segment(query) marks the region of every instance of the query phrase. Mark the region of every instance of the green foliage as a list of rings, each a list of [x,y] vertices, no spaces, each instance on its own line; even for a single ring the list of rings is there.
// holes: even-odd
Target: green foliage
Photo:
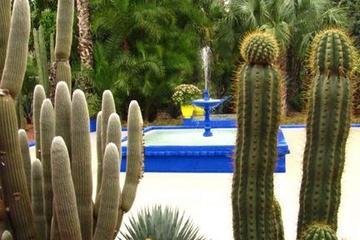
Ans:
[[[160,205],[155,205],[154,207],[142,209],[136,217],[130,217],[129,224],[124,225],[127,232],[121,233],[121,237],[120,239],[124,240],[143,239],[166,240],[204,240],[207,239],[199,234],[199,229],[195,227],[191,220],[185,216],[185,213],[180,213],[178,209],[174,209],[169,207],[165,207],[165,208]]]
[[[125,1],[121,0],[109,1],[95,0],[93,4],[94,16],[92,20],[93,28],[97,45],[95,51],[95,75],[100,77],[94,77],[95,86],[99,87],[110,86],[110,89],[127,103],[132,99],[137,99],[144,108],[144,114],[147,119],[151,118],[151,110],[166,107],[170,101],[172,89],[181,83],[187,83],[201,81],[201,68],[199,52],[206,34],[206,16],[200,7],[202,2],[184,1],[171,1],[167,0],[157,1]],[[108,69],[106,76],[106,83],[101,83],[105,77],[98,75]],[[120,108],[125,109],[125,105]]]
[[[280,68],[286,73],[288,102],[298,102],[298,100],[291,99],[300,95],[303,88],[303,80],[300,75],[302,64],[306,56],[309,44],[316,32],[327,26],[347,26],[349,22],[346,17],[346,13],[343,8],[331,7],[331,0],[321,0],[317,1],[307,0],[303,1],[273,0],[266,1],[260,0],[242,0],[238,1],[232,1],[225,7],[229,10],[215,26],[214,46],[213,51],[217,54],[218,62],[214,66],[214,71],[220,71],[213,74],[215,79],[221,79],[223,83],[228,83],[230,79],[224,80],[222,76],[231,76],[235,69],[236,64],[240,59],[238,57],[238,42],[245,33],[257,29],[265,30],[274,34],[280,46],[280,59],[279,57]],[[228,85],[221,85],[226,89],[230,89]],[[296,106],[301,106],[301,103]]]

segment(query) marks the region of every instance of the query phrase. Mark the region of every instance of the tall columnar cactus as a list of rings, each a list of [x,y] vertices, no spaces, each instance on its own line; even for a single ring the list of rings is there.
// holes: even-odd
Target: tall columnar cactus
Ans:
[[[30,197],[31,195],[31,159],[28,144],[28,140],[26,131],[22,129],[21,128],[18,132],[19,141],[20,143],[21,151],[23,162],[25,172],[27,179],[27,185]]]
[[[55,117],[55,135],[57,136],[61,136],[64,140],[66,144],[68,150],[71,154],[71,99],[69,90],[67,84],[62,81],[57,84],[55,94],[55,101],[54,105]]]
[[[5,61],[6,56],[6,52],[10,27],[11,11],[11,0],[4,0],[0,2],[0,53],[0,79],[1,79]]]
[[[1,80],[0,87],[2,89],[6,89],[15,100],[21,90],[26,68],[27,61],[28,47],[28,43],[30,31],[30,16],[29,5],[27,1],[23,0],[21,1],[14,2],[14,9],[11,20],[11,24],[6,55],[6,58]]]
[[[33,97],[33,126],[35,134],[36,148],[36,158],[41,159],[40,146],[41,146],[40,131],[40,113],[42,104],[46,97],[45,91],[42,85],[36,85],[34,90]]]
[[[81,90],[75,90],[73,94],[72,103],[71,132],[71,142],[73,151],[71,153],[71,164],[72,176],[76,193],[77,205],[82,235],[82,239],[91,239],[93,232],[93,213],[92,192],[93,188],[92,183],[91,154],[91,148],[89,126],[89,115],[85,95]]]
[[[281,108],[280,89],[281,76],[273,65],[278,55],[279,49],[275,38],[269,33],[257,31],[248,35],[241,44],[241,53],[245,63],[236,75],[238,84],[238,107],[237,112],[238,128],[236,144],[232,190],[233,224],[233,234],[235,240],[244,239],[265,240],[276,239],[275,222],[273,208],[274,195],[273,186],[273,173],[277,157],[277,135],[279,124]]]
[[[46,220],[46,227],[47,239],[50,239],[51,222],[53,214],[53,195],[52,190],[51,167],[51,148],[52,140],[55,135],[55,119],[54,110],[51,101],[47,99],[43,101],[40,114],[40,129],[41,151],[41,156],[43,168],[44,184],[43,183],[44,201],[44,212]]]
[[[51,150],[52,178],[52,182],[54,198],[54,208],[56,215],[56,219],[59,225],[59,231],[61,239],[67,239],[80,240],[82,239],[78,214],[77,208],[75,191],[71,173],[69,155],[67,150],[66,145],[62,137],[55,137],[53,140]]]
[[[330,226],[318,223],[314,223],[316,224],[310,225],[307,229],[302,235],[301,238],[301,240],[336,240],[338,239],[336,235],[336,233]]]
[[[113,143],[109,143],[106,147],[104,157],[103,171],[104,175],[102,179],[101,188],[101,198],[98,215],[98,219],[93,239],[95,240],[112,239],[113,237],[117,221],[118,213],[117,208],[118,210],[120,195],[119,172],[120,163],[119,163],[120,157],[117,146]]]
[[[142,177],[143,171],[143,134],[142,130],[143,126],[143,121],[140,108],[136,101],[131,101],[129,106],[128,117],[128,139],[127,154],[126,171],[126,175],[124,187],[122,193],[121,205],[121,209],[125,212],[129,211],[134,201],[136,194],[137,187],[139,182]]]
[[[309,96],[309,104],[307,124],[307,134],[303,165],[303,176],[301,185],[300,200],[300,206],[298,222],[298,238],[299,240],[303,232],[309,225],[319,222],[329,225],[335,232],[337,228],[337,214],[340,202],[341,186],[341,178],[345,161],[345,147],[350,125],[351,103],[351,89],[350,72],[352,68],[353,56],[353,52],[351,42],[345,33],[336,29],[331,29],[322,32],[317,35],[313,43],[310,61],[310,65],[313,73],[312,85]]]
[[[41,162],[37,159],[33,161],[31,170],[32,200],[32,206],[34,214],[36,227],[39,237],[39,239],[44,240],[46,240],[46,228],[43,226],[46,226],[46,221],[44,213],[44,204],[43,185],[44,181],[43,180],[43,168]]]
[[[108,120],[111,114],[115,112],[116,111],[113,96],[111,92],[111,91],[106,90],[108,91],[104,91],[102,98],[102,102],[101,121],[100,126],[97,132],[98,136],[96,137],[101,139],[97,141],[99,142],[101,146],[97,146],[98,150],[101,150],[101,152],[97,154],[103,156],[105,150],[106,144],[107,132]],[[97,193],[100,189],[100,188],[102,180],[102,158],[98,158],[97,181]]]
[[[74,0],[58,0],[58,8],[56,26],[56,33],[55,56],[55,61],[53,64],[51,72],[52,76],[51,77],[52,91],[50,91],[50,97],[53,98],[53,92],[58,82],[62,81],[66,82],[71,93],[71,68],[69,63],[69,59],[71,51],[72,39],[73,28],[74,8]]]
[[[1,181],[4,193],[5,204],[9,210],[10,221],[14,231],[15,238],[19,240],[24,239],[35,239],[37,238],[31,206],[30,198],[26,182],[26,177],[19,143],[15,105],[14,101],[19,94],[22,86],[23,78],[25,73],[28,49],[28,43],[30,31],[30,9],[28,0],[15,0],[13,3],[13,11],[12,15],[5,62],[1,77],[0,90],[0,131],[2,135],[0,142],[0,159],[1,163],[0,172]],[[1,1],[0,8],[6,12],[0,17],[7,21],[7,1]],[[9,33],[3,27],[3,21],[0,35],[5,36]],[[4,46],[0,46],[3,51]]]
[[[34,27],[33,32],[34,44],[36,61],[37,65],[39,78],[39,82],[44,88],[47,94],[48,92],[49,81],[48,72],[48,60],[47,56],[46,47],[44,36],[44,31],[42,26],[40,25],[37,31]]]

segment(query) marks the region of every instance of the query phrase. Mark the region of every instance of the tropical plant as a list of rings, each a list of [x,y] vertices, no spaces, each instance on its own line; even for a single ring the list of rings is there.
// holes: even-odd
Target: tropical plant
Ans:
[[[347,26],[346,14],[344,10],[336,6],[332,7],[330,0],[321,0],[317,1],[307,0],[303,1],[275,0],[263,1],[265,0],[241,0],[237,1],[230,1],[226,7],[228,12],[218,23],[216,28],[215,45],[215,50],[218,54],[228,56],[232,68],[227,70],[233,72],[237,61],[242,60],[238,58],[238,43],[242,36],[247,32],[258,28],[267,30],[275,35],[280,45],[281,49],[279,61],[280,67],[286,74],[287,86],[288,104],[291,103],[291,107],[295,108],[299,110],[303,108],[300,95],[303,95],[303,76],[302,63],[305,59],[309,44],[316,32],[327,26]],[[227,71],[222,74],[229,74]]]
[[[101,69],[109,69],[107,76],[111,89],[116,89],[118,97],[126,102],[130,99],[137,99],[144,108],[144,117],[149,120],[153,118],[156,113],[157,109],[166,108],[171,100],[171,93],[174,87],[182,83],[196,82],[201,80],[200,48],[206,35],[208,23],[205,22],[206,16],[198,1],[172,1],[168,0],[154,1],[127,1],[119,0],[109,1],[97,0],[93,2],[93,15],[92,24],[96,42],[94,71],[98,72],[98,63]],[[95,78],[95,85],[99,86],[99,78]],[[102,59],[98,62],[100,55]]]
[[[201,90],[194,85],[190,84],[181,84],[175,88],[175,91],[173,95],[172,94],[172,99],[174,103],[181,105],[187,104],[191,104],[192,99],[193,100],[201,97]]]
[[[125,224],[125,231],[121,233],[121,237],[117,239],[126,240],[142,239],[157,240],[205,240],[206,238],[200,235],[199,230],[190,219],[186,217],[185,213],[181,213],[178,209],[169,207],[163,207],[160,205],[156,205],[152,207],[145,208],[139,211],[136,217],[134,216],[130,217],[128,224]]]

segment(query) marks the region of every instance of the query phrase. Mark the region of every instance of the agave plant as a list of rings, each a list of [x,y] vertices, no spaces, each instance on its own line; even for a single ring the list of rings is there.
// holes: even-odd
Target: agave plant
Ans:
[[[125,224],[125,232],[122,232],[119,240],[192,240],[205,240],[206,238],[200,235],[198,227],[194,226],[193,222],[177,209],[169,207],[164,208],[159,205],[155,205],[155,206],[142,209],[138,212],[137,216],[130,216],[129,223]]]

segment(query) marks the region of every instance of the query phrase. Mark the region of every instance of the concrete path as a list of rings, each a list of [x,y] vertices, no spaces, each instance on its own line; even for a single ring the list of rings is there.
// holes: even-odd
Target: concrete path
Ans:
[[[136,200],[133,207],[129,213],[125,215],[122,230],[128,220],[128,216],[135,213],[141,208],[155,204],[177,207],[185,212],[200,229],[201,233],[209,239],[216,240],[232,240],[231,215],[231,182],[232,174],[200,174],[146,173],[140,183]],[[283,131],[291,152],[287,157],[287,172],[275,174],[275,192],[282,208],[286,240],[294,240],[296,232],[299,192],[302,170],[302,159],[305,142],[305,129],[284,129]],[[359,184],[360,180],[360,128],[352,128],[350,134],[347,145],[345,170],[342,181],[342,198],[339,213],[339,225],[338,234],[340,240],[360,240],[360,188]],[[95,134],[92,134],[92,138],[94,189],[95,189],[97,165],[96,159]],[[121,182],[124,183],[124,174],[121,174]]]

